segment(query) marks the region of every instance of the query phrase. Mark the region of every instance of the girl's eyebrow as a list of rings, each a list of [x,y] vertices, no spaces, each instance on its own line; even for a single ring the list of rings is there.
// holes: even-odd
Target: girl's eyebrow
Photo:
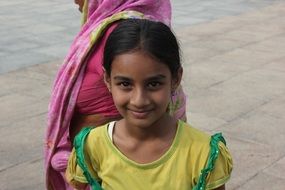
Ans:
[[[148,78],[147,80],[162,80],[166,78],[166,76],[161,74],[157,74],[159,75],[153,76]]]
[[[131,79],[127,77],[123,76],[116,76],[115,75],[114,80],[118,80],[131,81]]]
[[[162,80],[166,78],[166,76],[161,74],[157,74],[159,75],[152,76],[146,79],[147,81],[154,80]],[[114,79],[117,80],[132,81],[132,79],[125,76],[123,76],[117,75],[119,76],[115,76]]]

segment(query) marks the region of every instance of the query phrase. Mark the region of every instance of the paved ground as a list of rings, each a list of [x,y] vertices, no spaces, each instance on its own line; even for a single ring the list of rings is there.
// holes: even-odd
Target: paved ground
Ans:
[[[222,131],[227,139],[229,147],[234,157],[235,166],[231,181],[227,185],[227,189],[234,190],[258,190],[262,189],[281,190],[285,189],[285,179],[284,175],[285,165],[285,84],[285,5],[285,1],[263,0],[206,0],[202,1],[190,0],[186,1],[174,0],[173,26],[180,40],[183,53],[184,75],[184,86],[188,94],[188,114],[189,122],[195,126],[210,132]],[[72,39],[78,30],[80,16],[70,0],[14,0],[0,2],[0,102],[0,190],[13,190],[44,189],[42,162],[42,148],[46,114],[51,85],[56,71],[68,49]]]

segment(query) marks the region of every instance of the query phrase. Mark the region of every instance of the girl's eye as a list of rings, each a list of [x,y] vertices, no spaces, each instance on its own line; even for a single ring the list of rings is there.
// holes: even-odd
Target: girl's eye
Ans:
[[[162,83],[160,82],[155,81],[148,83],[148,87],[151,89],[156,89],[161,86]]]
[[[130,82],[122,81],[124,82],[119,82],[118,85],[119,86],[124,89],[132,88],[131,87],[131,86]]]
[[[130,85],[129,82],[121,82],[121,86],[124,86],[125,87]]]

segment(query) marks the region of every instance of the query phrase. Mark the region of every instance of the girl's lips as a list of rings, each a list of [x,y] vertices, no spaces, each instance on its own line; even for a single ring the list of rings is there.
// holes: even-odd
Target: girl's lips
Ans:
[[[143,111],[136,111],[130,110],[132,114],[135,118],[141,119],[145,119],[147,117],[150,112],[149,110]]]

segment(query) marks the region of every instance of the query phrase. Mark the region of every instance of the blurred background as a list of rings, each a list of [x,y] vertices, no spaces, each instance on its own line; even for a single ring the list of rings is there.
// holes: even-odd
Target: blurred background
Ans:
[[[234,169],[231,180],[225,186],[230,190],[258,190],[262,189],[281,190],[285,189],[285,117],[285,0],[172,0],[173,11],[172,24],[173,29],[179,39],[181,47],[184,71],[183,84],[188,96],[187,103],[188,123],[209,133],[222,132],[227,140],[228,146],[234,158]],[[81,15],[77,7],[72,0],[18,0],[8,1],[0,0],[0,139],[0,190],[13,190],[44,189],[43,152],[43,138],[46,125],[46,115],[52,85],[55,75],[80,27]]]

